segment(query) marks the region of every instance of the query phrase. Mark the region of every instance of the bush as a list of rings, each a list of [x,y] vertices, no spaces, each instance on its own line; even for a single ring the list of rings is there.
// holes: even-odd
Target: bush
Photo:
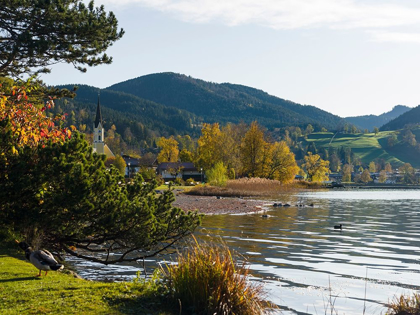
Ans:
[[[174,185],[177,186],[183,186],[184,184],[184,182],[181,178],[177,177],[173,182]]]
[[[212,185],[221,187],[225,186],[228,179],[227,170],[226,166],[221,162],[219,162],[215,164],[215,166],[207,171],[206,172],[207,181]]]
[[[415,293],[412,297],[405,296],[403,295],[398,298],[395,298],[393,302],[392,301],[390,305],[388,305],[388,309],[386,315],[420,315],[420,294]]]
[[[196,185],[196,181],[193,180],[195,179],[190,178],[188,179],[187,179],[185,183],[187,187],[188,186],[194,186]]]
[[[200,244],[196,241],[190,246],[191,250],[178,256],[177,264],[166,265],[162,269],[164,284],[174,302],[179,301],[183,309],[187,309],[193,313],[198,314],[232,314],[253,315],[264,314],[264,303],[262,297],[263,292],[261,285],[253,284],[248,281],[249,270],[244,263],[239,264],[234,260],[230,251],[226,245],[220,246],[206,243]]]

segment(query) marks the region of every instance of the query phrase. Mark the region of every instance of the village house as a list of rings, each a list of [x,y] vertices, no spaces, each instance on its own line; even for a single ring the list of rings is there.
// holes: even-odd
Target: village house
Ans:
[[[204,175],[202,169],[198,170],[193,163],[189,162],[166,162],[159,164],[156,170],[157,174],[161,176],[163,180],[167,181],[171,181],[179,178],[185,181],[186,180],[191,178],[195,181],[204,181]]]

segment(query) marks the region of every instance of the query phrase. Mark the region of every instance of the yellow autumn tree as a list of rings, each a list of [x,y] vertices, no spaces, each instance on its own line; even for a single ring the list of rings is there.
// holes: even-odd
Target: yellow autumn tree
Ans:
[[[309,180],[313,182],[320,182],[328,180],[329,178],[328,174],[330,173],[329,165],[329,161],[322,160],[318,154],[312,154],[311,152],[307,152],[309,153],[304,157],[304,162],[305,160],[304,166],[308,175]]]
[[[178,147],[178,143],[172,136],[169,138],[162,137],[157,141],[157,145],[160,149],[160,151],[157,157],[157,159],[159,163],[168,162],[176,162],[178,161],[179,151]]]
[[[219,161],[220,161],[220,147],[221,133],[220,128],[218,123],[210,124],[205,123],[201,131],[202,135],[198,140],[198,164],[206,170],[209,169]]]
[[[299,171],[299,167],[298,167],[295,159],[295,155],[291,152],[289,147],[285,141],[276,142],[271,145],[271,162],[268,166],[269,171],[267,177],[269,178],[278,180],[283,183],[289,183],[294,180],[295,176]]]
[[[264,134],[258,124],[254,121],[251,125],[249,129],[246,133],[242,140],[240,149],[242,166],[242,173],[247,176],[251,177],[255,177],[260,175],[263,168],[262,164],[267,155],[267,143],[264,138]]]
[[[222,128],[221,131],[219,150],[219,156],[221,160],[226,167],[231,170],[233,169],[235,173],[239,173],[241,169],[241,156],[240,151],[241,141],[246,131],[242,124],[236,125],[228,124]]]

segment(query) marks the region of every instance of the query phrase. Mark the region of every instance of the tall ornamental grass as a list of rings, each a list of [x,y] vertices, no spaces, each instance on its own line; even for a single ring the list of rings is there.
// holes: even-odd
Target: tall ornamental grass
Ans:
[[[386,314],[387,315],[420,315],[420,294],[415,293],[413,296],[407,296],[401,295],[400,297],[396,297],[388,306],[388,310]]]
[[[220,315],[253,315],[264,314],[264,306],[262,285],[248,282],[249,270],[244,263],[238,264],[233,258],[229,249],[226,245],[200,244],[195,240],[190,250],[184,253],[180,253],[176,264],[165,265],[162,269],[164,282],[168,289],[171,297],[174,301],[178,301],[183,311],[196,314],[205,315],[211,315],[215,314]]]

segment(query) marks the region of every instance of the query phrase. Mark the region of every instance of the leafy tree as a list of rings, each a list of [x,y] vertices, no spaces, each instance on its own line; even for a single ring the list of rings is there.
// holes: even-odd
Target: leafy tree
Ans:
[[[269,172],[267,177],[278,180],[283,183],[288,183],[294,180],[295,177],[299,170],[299,168],[296,163],[294,154],[290,150],[285,141],[280,141],[282,142],[277,142],[271,145],[272,150],[271,152],[272,156],[270,165],[268,167]]]
[[[355,134],[359,131],[358,130],[356,126],[352,125],[351,125],[350,129],[350,133]]]
[[[205,169],[209,169],[219,161],[220,161],[220,156],[221,142],[220,144],[221,133],[220,128],[218,123],[212,124],[207,124],[205,123],[201,131],[202,135],[198,140],[198,149],[199,165]]]
[[[329,161],[322,160],[318,154],[313,155],[313,154],[309,152],[307,156],[305,156],[304,161],[305,161],[304,166],[308,175],[309,179],[310,180],[314,182],[319,182],[328,180],[329,178],[328,174],[330,173],[329,165]]]
[[[10,0],[2,3],[0,10],[0,76],[18,76],[32,72],[38,73],[49,72],[48,66],[61,62],[71,63],[79,70],[85,72],[84,65],[93,66],[111,63],[112,59],[103,52],[124,35],[124,30],[118,30],[117,20],[112,12],[106,13],[103,6],[95,8],[92,0],[87,6],[80,0]]]
[[[372,181],[372,179],[370,175],[370,173],[368,169],[366,169],[362,172],[360,180],[364,183],[368,183],[368,182]]]
[[[246,129],[247,127],[243,124],[234,125],[232,124],[228,124],[222,128],[221,132],[219,150],[220,148],[220,153],[219,153],[221,161],[229,168],[227,169],[233,169],[235,173],[240,173],[241,167],[241,153],[240,149],[241,145],[241,141],[245,134],[247,130]]]
[[[385,166],[385,168],[384,168],[386,172],[391,173],[392,171],[392,167],[390,163],[386,163]]]
[[[118,169],[121,174],[124,175],[125,175],[126,168],[127,166],[124,159],[119,155],[115,156],[117,157],[111,157],[107,158],[105,162],[105,166],[109,168],[112,166],[110,165],[114,165],[116,169]]]
[[[312,141],[309,145],[307,151],[308,152],[309,152],[313,154],[317,154],[318,152],[317,147],[316,149],[316,145],[314,141]]]
[[[142,177],[138,175],[127,185],[119,171],[112,166],[108,171],[104,165],[105,156],[94,154],[90,146],[79,133],[74,133],[70,140],[61,143],[40,145],[36,148],[36,155],[30,147],[19,148],[19,154],[12,157],[9,162],[9,167],[14,171],[9,173],[9,179],[0,181],[0,221],[3,226],[11,229],[15,232],[25,235],[29,243],[38,236],[42,241],[42,245],[54,250],[63,251],[71,255],[92,261],[108,264],[126,261],[133,261],[155,255],[165,250],[181,238],[190,233],[200,222],[200,216],[195,213],[185,213],[181,209],[170,206],[175,196],[169,191],[157,197],[154,191],[156,184],[155,180],[144,185]]]
[[[45,145],[50,142],[62,142],[72,135],[70,128],[61,128],[59,123],[64,116],[59,116],[51,118],[44,113],[49,110],[55,105],[51,98],[43,107],[35,106],[39,102],[39,98],[28,97],[27,92],[28,89],[35,91],[40,88],[37,84],[30,85],[30,82],[18,82],[22,85],[12,85],[16,83],[10,80],[0,88],[0,177],[7,178],[7,175],[11,170],[9,166],[9,159],[16,155],[21,147],[35,148],[39,145]]]
[[[415,136],[412,132],[412,131],[408,129],[404,129],[402,132],[402,134],[403,142],[409,144],[411,146],[415,146],[417,144]]]
[[[170,138],[166,138],[162,137],[158,140],[157,145],[160,149],[160,151],[157,157],[159,163],[168,162],[177,162],[178,160],[179,151],[178,147],[178,143],[174,138],[172,135]]]
[[[253,122],[242,140],[241,147],[240,146],[241,154],[241,158],[243,169],[243,173],[251,177],[255,177],[261,169],[261,165],[263,161],[266,152],[267,144],[264,138],[264,134],[258,125],[257,122]]]
[[[403,182],[407,184],[414,184],[418,181],[416,181],[415,172],[414,168],[412,167],[410,163],[405,163],[405,164],[400,167],[399,166],[399,171],[403,176]]]
[[[392,148],[398,141],[397,136],[395,133],[391,134],[387,139],[387,143],[388,147]]]
[[[378,127],[374,127],[374,130],[373,130],[375,134],[375,137],[379,132],[379,128]]]
[[[387,175],[385,170],[381,170],[379,174],[379,179],[378,179],[380,183],[384,183],[387,179]]]
[[[308,124],[305,130],[305,134],[307,135],[311,134],[314,130],[313,126],[310,124]]]
[[[330,168],[332,172],[339,172],[341,168],[341,164],[342,164],[340,159],[336,153],[333,153],[329,158],[330,164]]]
[[[182,149],[180,153],[179,154],[179,158],[181,162],[194,162],[196,158],[193,152],[191,152],[186,149]]]
[[[226,166],[221,162],[217,162],[214,167],[206,171],[206,174],[207,180],[211,185],[218,186],[225,186],[228,179],[227,170]]]
[[[369,168],[368,166],[369,172],[373,173],[376,172],[376,166],[375,162],[371,161],[369,164]]]
[[[121,174],[125,175],[125,171],[127,166],[125,160],[119,155],[117,155],[116,158],[114,165],[119,171]]]
[[[351,175],[353,171],[353,165],[349,164],[345,164],[343,167],[342,172],[343,175],[342,180],[344,182],[351,182]]]

